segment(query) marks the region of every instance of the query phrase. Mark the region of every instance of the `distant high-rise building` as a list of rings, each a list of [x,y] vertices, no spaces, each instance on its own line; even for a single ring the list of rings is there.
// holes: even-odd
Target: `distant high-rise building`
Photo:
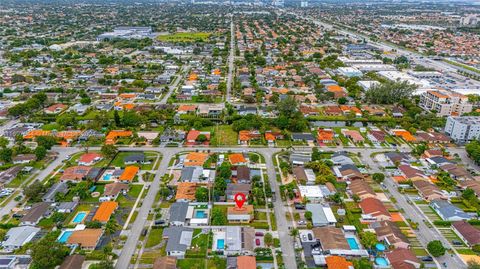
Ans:
[[[302,0],[301,3],[301,7],[304,8],[308,7],[308,1],[306,0]]]
[[[478,24],[480,20],[477,14],[470,14],[463,17],[460,20],[460,24],[464,26],[474,26]]]

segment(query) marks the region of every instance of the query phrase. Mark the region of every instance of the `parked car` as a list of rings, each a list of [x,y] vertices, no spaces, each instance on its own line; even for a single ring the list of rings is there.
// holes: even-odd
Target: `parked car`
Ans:
[[[313,238],[312,234],[308,233],[308,239],[309,241],[313,240]]]
[[[159,219],[157,220],[155,220],[154,224],[157,225],[161,225],[165,224],[165,220]]]
[[[256,246],[260,246],[260,239],[256,238],[258,239],[255,240]]]
[[[256,231],[255,236],[264,236],[264,233],[262,232],[257,232]]]
[[[433,258],[430,256],[425,256],[420,259],[425,262],[429,262],[433,261]]]
[[[459,240],[454,239],[454,240],[451,241],[453,245],[458,245],[456,246],[460,245],[463,245],[461,241]]]

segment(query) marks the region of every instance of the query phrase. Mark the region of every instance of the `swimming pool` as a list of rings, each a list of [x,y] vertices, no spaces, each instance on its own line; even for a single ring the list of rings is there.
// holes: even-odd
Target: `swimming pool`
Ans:
[[[224,247],[224,239],[218,239],[217,242],[217,249],[222,249],[223,251]]]
[[[69,237],[72,235],[73,231],[63,231],[62,233],[57,240],[58,242],[62,243],[66,243]]]
[[[195,212],[195,218],[206,218],[206,215],[204,211],[198,210]]]
[[[379,257],[375,258],[375,263],[378,265],[383,266],[387,266],[388,264],[388,263],[386,259],[382,257]]]
[[[112,174],[105,174],[102,179],[104,181],[110,181],[112,176]]]
[[[82,222],[86,216],[87,214],[87,212],[78,212],[72,221],[72,223],[77,224]]]
[[[351,250],[358,250],[359,248],[359,246],[355,238],[346,238],[347,241],[349,245]]]

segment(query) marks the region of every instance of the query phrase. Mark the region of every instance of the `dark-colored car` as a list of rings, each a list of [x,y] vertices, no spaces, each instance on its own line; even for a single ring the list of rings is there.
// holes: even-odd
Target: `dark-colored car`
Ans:
[[[462,245],[462,242],[459,240],[454,239],[454,240],[451,241],[453,245],[458,245],[456,246],[461,245]]]
[[[308,239],[309,241],[313,240],[313,238],[312,234],[308,233]]]
[[[161,225],[165,224],[165,220],[159,219],[157,220],[155,220],[154,224],[157,225]]]
[[[420,259],[425,262],[429,262],[433,261],[433,258],[430,256],[425,256]]]
[[[262,232],[257,232],[256,231],[255,236],[264,236],[264,233]]]

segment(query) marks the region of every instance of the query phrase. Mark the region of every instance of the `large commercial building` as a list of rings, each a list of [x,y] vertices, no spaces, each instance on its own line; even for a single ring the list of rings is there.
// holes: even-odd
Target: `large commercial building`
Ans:
[[[430,112],[435,111],[438,116],[460,116],[465,113],[468,113],[472,111],[472,105],[468,101],[468,97],[464,95],[455,92],[443,90],[430,90],[421,94],[419,106]]]
[[[450,116],[447,120],[445,127],[445,133],[451,137],[455,142],[460,143],[464,143],[476,139],[480,138],[480,117],[476,116],[472,116],[456,117]]]

